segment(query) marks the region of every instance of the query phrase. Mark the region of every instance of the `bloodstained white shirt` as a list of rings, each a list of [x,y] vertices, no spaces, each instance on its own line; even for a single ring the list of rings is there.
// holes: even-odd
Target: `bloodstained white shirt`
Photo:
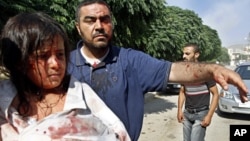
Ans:
[[[70,84],[67,92],[66,97],[65,103],[63,111],[49,115],[40,121],[30,118],[25,118],[19,115],[18,111],[10,104],[16,95],[16,90],[14,86],[10,80],[4,80],[0,82],[0,117],[1,137],[2,141],[88,141],[118,141],[117,135],[125,141],[130,141],[128,134],[123,124],[118,118],[105,104],[97,95],[87,84],[78,82],[75,78],[71,77]]]

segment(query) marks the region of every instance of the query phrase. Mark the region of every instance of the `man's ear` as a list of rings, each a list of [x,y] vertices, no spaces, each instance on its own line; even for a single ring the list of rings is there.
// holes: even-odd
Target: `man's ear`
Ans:
[[[77,30],[79,35],[81,36],[80,26],[78,22],[75,22],[75,26]]]
[[[197,52],[196,54],[195,52],[195,58],[198,59],[200,55],[201,54]]]

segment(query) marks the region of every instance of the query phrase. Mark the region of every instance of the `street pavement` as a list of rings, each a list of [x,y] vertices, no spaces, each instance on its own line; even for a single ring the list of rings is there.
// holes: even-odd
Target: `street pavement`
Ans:
[[[177,105],[177,95],[167,95],[169,96],[163,98],[159,95],[155,93],[149,93],[145,95],[144,118],[143,126],[139,140],[140,141],[181,141],[182,139],[182,124],[178,123],[176,119]]]
[[[138,141],[183,141],[182,123],[178,123],[176,116],[177,116],[177,108],[178,94],[169,94],[159,95],[154,93],[150,93],[145,95],[144,116],[144,120],[141,135]],[[216,110],[213,116],[212,121],[210,125],[207,129],[205,141],[229,141],[230,133],[230,125],[239,125],[237,124],[246,125],[250,125],[250,120],[249,115],[241,114],[221,114]]]

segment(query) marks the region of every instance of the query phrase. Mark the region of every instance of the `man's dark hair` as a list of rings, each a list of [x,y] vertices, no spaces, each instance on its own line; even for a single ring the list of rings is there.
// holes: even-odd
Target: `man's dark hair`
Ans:
[[[81,7],[92,4],[96,3],[104,5],[109,9],[110,13],[111,13],[110,7],[109,6],[106,1],[102,0],[83,0],[83,1],[79,3],[76,9],[75,18],[75,19],[78,23],[80,19],[80,11]]]
[[[194,49],[195,54],[196,53],[200,53],[200,48],[198,44],[194,43],[188,43],[184,45],[184,48],[190,46],[192,46]]]

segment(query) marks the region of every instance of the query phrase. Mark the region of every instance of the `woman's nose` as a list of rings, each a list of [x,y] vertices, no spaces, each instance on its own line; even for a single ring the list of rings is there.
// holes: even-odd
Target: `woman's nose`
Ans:
[[[59,66],[59,59],[55,56],[57,55],[53,55],[49,58],[48,62],[49,66],[54,68],[58,68]]]

